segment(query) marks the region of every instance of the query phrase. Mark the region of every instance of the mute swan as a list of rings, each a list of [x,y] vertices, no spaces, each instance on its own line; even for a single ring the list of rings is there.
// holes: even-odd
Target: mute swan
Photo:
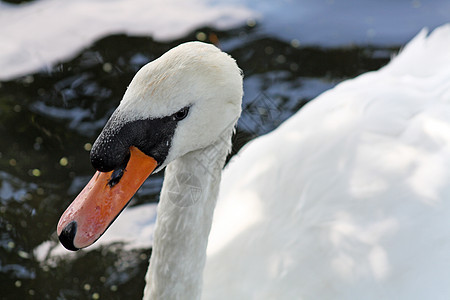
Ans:
[[[221,178],[221,171],[230,148],[234,125],[241,112],[242,77],[234,60],[213,46],[197,42],[182,44],[145,66],[136,74],[117,109],[94,144],[91,153],[91,162],[98,171],[61,217],[56,231],[65,248],[76,250],[90,245],[104,232],[149,174],[166,167],[144,299],[448,299],[450,295],[450,200],[450,130],[450,25],[436,29],[429,37],[424,30],[386,67],[345,82],[315,99],[273,132],[251,142],[232,159]]]

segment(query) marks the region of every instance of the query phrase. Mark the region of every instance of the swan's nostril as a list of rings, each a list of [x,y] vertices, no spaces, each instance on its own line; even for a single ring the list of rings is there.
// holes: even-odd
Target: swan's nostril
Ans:
[[[76,251],[80,249],[75,247],[73,243],[77,230],[77,225],[76,221],[71,222],[65,226],[58,238],[63,246],[67,249],[72,251]]]

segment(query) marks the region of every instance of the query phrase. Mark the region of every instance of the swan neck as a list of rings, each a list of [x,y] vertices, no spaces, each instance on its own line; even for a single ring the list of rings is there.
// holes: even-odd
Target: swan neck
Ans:
[[[229,135],[206,148],[188,153],[169,164],[166,169],[164,182],[162,187],[154,236],[153,248],[148,271],[146,277],[146,287],[144,291],[144,299],[201,299],[202,276],[206,258],[206,250],[219,188],[222,169],[231,146],[231,131]]]

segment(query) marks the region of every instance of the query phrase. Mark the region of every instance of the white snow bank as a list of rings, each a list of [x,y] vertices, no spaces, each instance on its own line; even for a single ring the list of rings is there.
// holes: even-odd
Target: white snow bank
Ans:
[[[41,0],[26,5],[16,6],[0,3],[0,80],[4,80],[36,71],[43,68],[48,68],[53,64],[74,54],[100,37],[116,33],[126,33],[136,35],[147,35],[159,40],[168,40],[183,36],[190,31],[201,26],[208,25],[220,28],[229,28],[244,23],[247,19],[256,15],[239,4],[210,4],[204,0],[185,1],[181,0],[117,0],[113,1],[99,0]]]

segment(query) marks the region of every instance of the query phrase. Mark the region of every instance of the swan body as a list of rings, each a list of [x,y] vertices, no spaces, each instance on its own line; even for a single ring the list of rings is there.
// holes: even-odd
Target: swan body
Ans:
[[[450,50],[450,25],[435,30],[429,37],[424,30],[388,65],[378,71],[368,73],[342,83],[313,100],[274,131],[251,142],[235,156],[225,169],[208,247],[208,257],[204,274],[203,299],[450,299]]]
[[[274,131],[249,143],[231,161],[222,174],[221,170],[230,147],[234,125],[241,112],[242,78],[234,60],[211,45],[188,43],[175,48],[139,71],[128,88],[121,103],[94,145],[90,160],[99,171],[73,203],[83,203],[99,183],[113,200],[122,195],[122,183],[130,181],[132,171],[141,172],[137,158],[149,165],[141,177],[167,166],[155,229],[152,255],[146,279],[145,299],[449,299],[450,293],[450,176],[450,25],[435,30],[429,37],[424,30],[386,67],[344,82],[312,101]],[[64,246],[76,250],[94,242],[103,232],[93,218],[84,217],[83,204],[70,205],[58,224],[58,234]]]

